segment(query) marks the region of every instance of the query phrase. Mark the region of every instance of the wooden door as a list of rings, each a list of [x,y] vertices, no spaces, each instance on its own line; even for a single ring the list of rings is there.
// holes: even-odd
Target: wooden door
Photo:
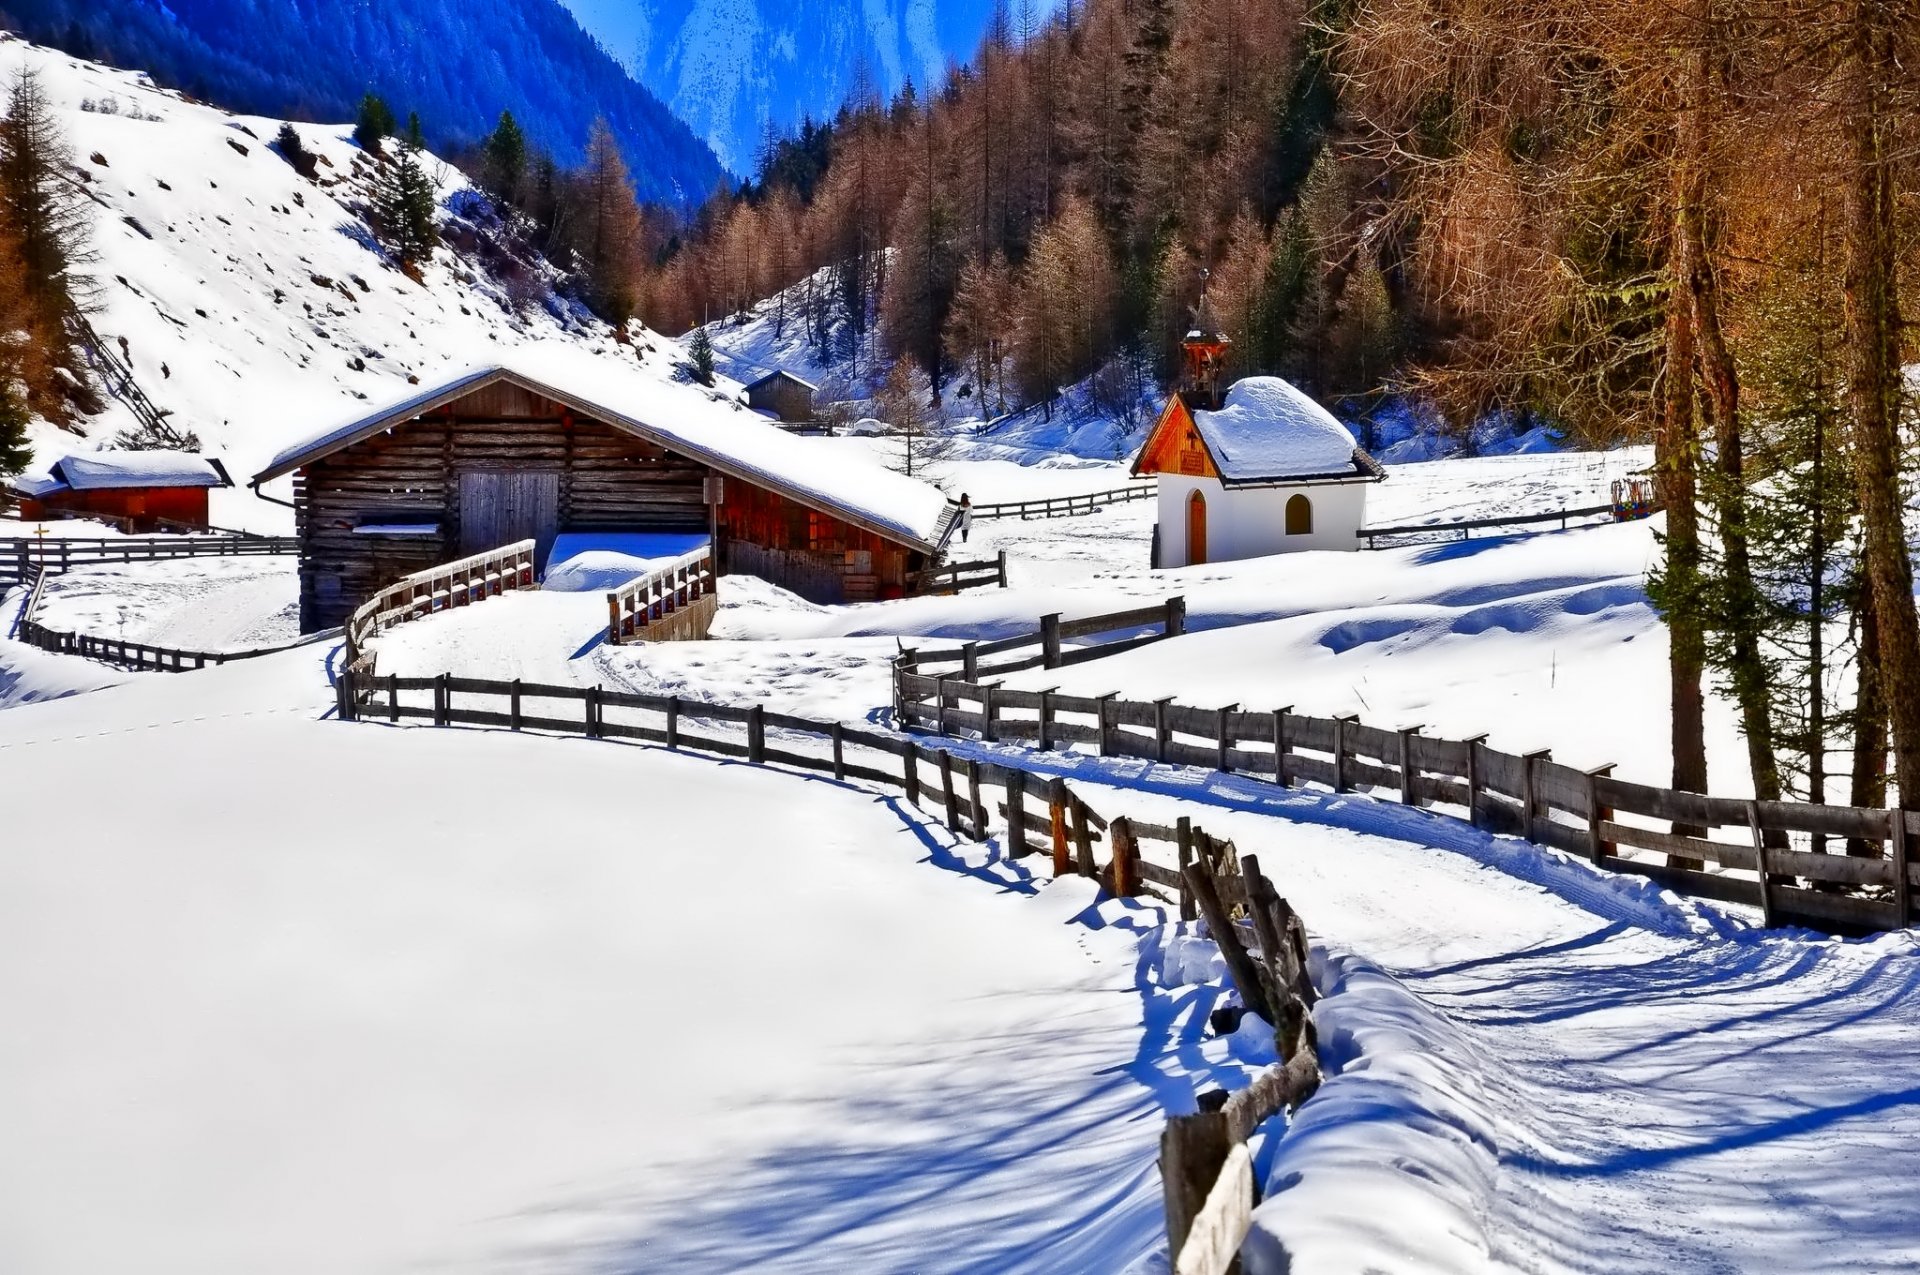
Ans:
[[[559,473],[551,471],[519,470],[511,471],[466,471],[460,475],[460,554],[465,557],[529,538],[536,540],[536,567],[542,567],[558,530]]]
[[[1187,565],[1204,564],[1207,560],[1207,514],[1204,496],[1197,490],[1190,494],[1187,506]]]

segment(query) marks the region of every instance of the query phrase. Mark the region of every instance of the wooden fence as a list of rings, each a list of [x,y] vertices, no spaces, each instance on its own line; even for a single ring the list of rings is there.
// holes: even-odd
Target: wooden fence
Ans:
[[[1385,538],[1440,536],[1451,537],[1457,533],[1460,540],[1469,539],[1472,531],[1528,526],[1557,522],[1563,531],[1570,521],[1601,516],[1613,517],[1615,506],[1609,503],[1595,506],[1514,516],[1473,519],[1431,524],[1361,528],[1356,533],[1369,549],[1376,548],[1378,540]]]
[[[900,724],[1052,748],[1086,743],[1100,754],[1249,774],[1285,785],[1317,783],[1333,790],[1393,790],[1407,805],[1451,807],[1478,828],[1514,834],[1585,857],[1598,867],[1644,876],[1685,894],[1758,906],[1765,925],[1802,924],[1849,934],[1899,928],[1911,923],[1920,812],[1718,798],[1617,780],[1608,766],[1586,770],[1555,763],[1547,751],[1518,756],[1489,748],[1483,738],[1452,740],[1422,735],[1417,728],[1381,729],[1348,716],[1331,718],[1229,705],[1205,709],[1175,703],[1016,690],[981,680],[987,674],[1034,666],[1031,660],[995,670],[975,662],[972,676],[926,676],[903,655],[893,671],[895,704]],[[1731,839],[1710,836],[1717,829],[1732,829]]]
[[[259,647],[217,651],[191,650],[54,629],[38,622],[37,615],[51,571],[34,571],[26,600],[10,633],[16,640],[53,653],[80,656],[141,671],[183,672],[279,652],[325,638],[330,634],[314,634],[294,641]]]
[[[979,504],[972,507],[973,517],[977,520],[1011,518],[1049,518],[1086,515],[1115,504],[1152,499],[1157,495],[1157,484],[1151,480],[1143,480],[1127,487],[1079,495],[1045,498],[1033,500]]]
[[[532,588],[534,583],[536,541],[528,539],[411,574],[377,592],[353,612],[344,628],[346,648],[343,663],[346,668],[371,672],[374,654],[366,649],[367,642],[381,631],[437,612],[477,602],[511,589]]]
[[[1318,1089],[1320,1074],[1312,1010],[1318,996],[1308,974],[1308,942],[1302,921],[1249,854],[1236,864],[1227,853],[1205,850],[1184,868],[1190,891],[1219,947],[1243,1005],[1272,1025],[1278,1062],[1237,1093],[1216,1090],[1200,1095],[1198,1113],[1170,1118],[1162,1134],[1160,1159],[1171,1263],[1176,1275],[1224,1275],[1233,1270],[1259,1195],[1248,1140],[1266,1120],[1297,1107]]]
[[[0,589],[22,584],[36,567],[50,573],[61,573],[84,566],[209,556],[272,556],[298,553],[298,541],[291,537],[250,537],[210,534],[190,536],[162,536],[107,538],[20,537],[0,538]]]
[[[920,712],[921,697],[932,695],[937,706],[926,717],[937,726],[945,721],[940,708],[948,700],[938,685],[953,676],[975,684],[980,678],[1030,669],[1068,666],[1181,635],[1185,630],[1186,605],[1183,597],[1173,597],[1162,603],[1127,611],[1063,620],[1060,612],[1042,616],[1039,631],[996,641],[966,643],[955,647],[925,647],[902,651],[894,661],[895,712],[903,724]],[[1143,629],[1148,631],[1127,637],[1069,648],[1066,640],[1099,637]],[[1004,692],[1025,702],[1021,692]],[[1015,654],[1037,648],[1032,654]]]
[[[915,573],[913,583],[917,591],[924,593],[956,593],[970,588],[994,586],[1008,588],[1007,565],[1007,553],[1003,550],[992,560],[944,564]]]
[[[607,641],[615,646],[630,638],[647,641],[700,639],[707,636],[717,604],[715,563],[710,542],[607,594],[609,617]]]

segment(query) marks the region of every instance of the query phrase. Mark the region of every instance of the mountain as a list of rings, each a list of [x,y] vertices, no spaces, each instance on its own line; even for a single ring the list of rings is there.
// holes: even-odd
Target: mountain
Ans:
[[[243,482],[287,443],[470,366],[500,359],[515,349],[566,344],[665,378],[684,357],[679,346],[633,324],[616,333],[569,295],[565,278],[500,220],[455,169],[429,155],[443,244],[413,275],[402,271],[374,244],[362,218],[373,168],[345,123],[295,125],[306,149],[319,157],[312,179],[304,177],[269,143],[281,126],[277,119],[232,115],[154,86],[146,76],[98,66],[0,33],[0,84],[27,68],[38,73],[85,190],[94,252],[91,325],[152,401]],[[39,465],[67,449],[102,447],[139,420],[123,401],[109,400],[106,411],[64,430],[41,420],[29,426]],[[243,489],[215,492],[214,521],[263,531],[285,529],[289,515]]]
[[[350,120],[364,90],[380,93],[401,116],[418,111],[430,142],[442,150],[461,147],[491,130],[502,108],[511,110],[531,139],[567,164],[580,160],[591,121],[603,114],[615,129],[642,199],[681,204],[704,198],[723,174],[713,152],[583,30],[556,0],[214,0],[9,0],[7,11],[24,35],[74,54],[148,71],[161,83],[234,110],[312,120]]]
[[[949,64],[970,60],[994,11],[994,0],[565,0],[575,17],[706,140],[732,172],[751,173],[767,122],[788,129],[809,115],[817,121],[830,117],[847,98],[863,63],[876,90],[890,97],[909,79],[920,89],[939,82]],[[1052,6],[1040,2],[1035,9],[1044,14]]]

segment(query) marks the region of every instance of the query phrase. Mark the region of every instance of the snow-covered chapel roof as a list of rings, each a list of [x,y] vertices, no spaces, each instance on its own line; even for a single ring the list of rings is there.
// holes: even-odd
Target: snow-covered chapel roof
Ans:
[[[1280,377],[1263,376],[1244,378],[1231,386],[1219,411],[1193,411],[1194,422],[1225,482],[1260,482],[1342,477],[1369,479],[1383,476],[1378,463],[1360,449],[1348,428],[1310,397]]]
[[[475,368],[380,410],[330,428],[282,450],[251,482],[257,486],[502,380],[755,485],[777,491],[801,503],[893,539],[930,551],[938,548],[953,520],[946,496],[936,487],[795,437],[734,402],[718,398],[698,386],[667,380],[605,356],[592,356],[573,348],[551,345],[516,349],[511,362]]]

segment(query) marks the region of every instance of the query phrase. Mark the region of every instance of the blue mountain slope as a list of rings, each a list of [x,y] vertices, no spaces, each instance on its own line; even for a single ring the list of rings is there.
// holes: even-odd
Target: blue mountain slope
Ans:
[[[579,159],[593,117],[604,114],[616,132],[642,198],[684,203],[704,197],[723,174],[712,151],[596,42],[557,0],[131,0],[7,0],[6,11],[30,39],[151,73],[160,81],[234,110],[318,120],[350,120],[365,89],[382,94],[401,116],[417,110],[436,149],[447,150],[485,134],[503,109],[511,109],[531,138],[568,164]]]
[[[864,59],[877,90],[890,96],[909,78],[921,89],[938,82],[949,62],[970,61],[993,10],[993,0],[564,0],[582,23],[713,146],[727,167],[740,174],[751,172],[767,121],[789,128],[806,116],[829,117],[848,96],[858,64]],[[1052,6],[1043,0],[1034,7],[1044,13]]]

